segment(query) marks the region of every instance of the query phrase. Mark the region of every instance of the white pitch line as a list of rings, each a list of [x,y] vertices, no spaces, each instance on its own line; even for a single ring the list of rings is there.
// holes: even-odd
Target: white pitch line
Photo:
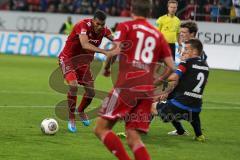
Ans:
[[[4,105],[0,106],[0,108],[55,108],[55,106],[19,106],[15,105],[11,106],[2,106]],[[205,107],[207,108],[202,108],[202,110],[240,110],[240,107]]]

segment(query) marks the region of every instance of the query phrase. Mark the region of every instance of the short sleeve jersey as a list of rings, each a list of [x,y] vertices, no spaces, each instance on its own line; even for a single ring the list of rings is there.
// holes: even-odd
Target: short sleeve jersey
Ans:
[[[156,22],[157,27],[160,32],[164,35],[168,43],[173,43],[177,42],[177,35],[179,34],[180,30],[180,23],[181,23],[178,17],[174,16],[175,17],[171,17],[167,15],[165,15],[160,17],[159,17]]]
[[[119,23],[116,31],[115,38],[115,42],[121,42],[121,46],[124,54],[120,54],[119,63],[119,69],[118,80],[116,84],[117,86],[129,88],[140,86],[144,86],[153,85],[153,76],[155,67],[157,63],[167,57],[171,57],[171,52],[169,46],[166,41],[163,35],[153,26],[144,18],[141,18],[126,22],[122,23]]]
[[[72,31],[68,37],[64,48],[62,52],[60,53],[59,57],[61,57],[65,59],[69,59],[75,56],[77,56],[81,54],[94,54],[94,52],[87,50],[82,48],[79,37],[79,35],[87,35],[91,44],[97,47],[101,44],[103,37],[107,37],[112,34],[111,33],[111,32],[107,27],[103,28],[103,29],[100,34],[95,33],[94,28],[92,23],[92,19],[83,19],[75,25]]]
[[[192,58],[188,59],[185,61],[180,63],[176,72],[180,77],[179,83],[173,92],[174,98],[175,100],[184,105],[193,108],[200,108],[202,104],[202,96],[205,86],[206,85],[209,73],[209,68],[205,62],[205,61],[200,58],[202,57],[195,57],[197,58]]]

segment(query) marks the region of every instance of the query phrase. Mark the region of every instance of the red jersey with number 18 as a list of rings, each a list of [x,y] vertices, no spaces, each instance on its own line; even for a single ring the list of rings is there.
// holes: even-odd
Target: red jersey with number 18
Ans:
[[[171,52],[169,46],[164,37],[159,31],[144,18],[141,18],[126,22],[122,23],[119,23],[117,29],[115,36],[115,42],[121,42],[121,47],[123,51],[123,54],[120,54],[120,59],[118,79],[116,85],[115,83],[115,88],[145,88],[145,89],[149,87],[152,88],[154,77],[154,71],[157,63],[167,57],[171,57]]]

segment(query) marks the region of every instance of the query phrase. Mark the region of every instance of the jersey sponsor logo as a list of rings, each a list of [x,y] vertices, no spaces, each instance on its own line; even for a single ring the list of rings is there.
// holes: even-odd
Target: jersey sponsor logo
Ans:
[[[204,70],[208,71],[209,69],[209,67],[196,65],[197,64],[193,64],[192,67],[192,68],[200,70]]]
[[[133,60],[132,65],[132,66],[138,68],[139,69],[146,70],[144,71],[149,72],[150,71],[150,67],[149,64],[143,63],[139,61],[135,60]]]
[[[89,43],[90,42],[97,44],[100,40],[97,40],[89,39]]]
[[[202,99],[202,95],[190,92],[185,91],[184,94],[184,95],[196,98],[201,99]]]

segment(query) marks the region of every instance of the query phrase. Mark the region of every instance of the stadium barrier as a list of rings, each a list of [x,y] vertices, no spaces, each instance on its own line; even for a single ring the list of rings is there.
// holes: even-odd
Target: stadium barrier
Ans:
[[[38,34],[22,32],[0,32],[0,43],[1,49],[0,47],[0,52],[8,54],[32,55],[37,56],[47,56],[56,57],[62,49],[66,40],[66,36],[64,35],[44,34]]]
[[[42,13],[18,12],[0,11],[0,31],[13,31],[26,32],[45,33],[49,33],[58,34],[59,31],[62,25],[66,20],[68,16],[72,16],[73,24],[84,18],[91,18],[91,15],[64,14]],[[207,22],[197,22],[199,29],[198,38],[203,42],[207,44],[235,45],[240,45],[240,29],[239,31],[240,24],[217,23]],[[124,21],[131,19],[124,17],[108,17],[106,22],[107,26],[112,27],[116,23]],[[150,23],[155,25],[156,19],[149,19]]]
[[[11,54],[17,54],[41,56],[49,56],[56,57],[64,46],[66,39],[66,35],[61,35],[57,34],[62,24],[67,18],[68,16],[72,16],[73,22],[76,22],[80,19],[90,17],[90,16],[64,14],[41,13],[15,12],[0,11],[0,52]],[[234,24],[203,22],[198,22],[199,30],[197,37],[204,43],[204,49],[208,57],[208,62],[211,68],[215,68],[235,70],[240,70],[240,35],[239,24]],[[110,27],[114,26],[116,22],[120,22],[131,19],[130,18],[114,17],[109,17],[106,24]],[[99,60],[105,60],[105,57],[97,53],[96,56]],[[106,47],[107,40],[104,38],[101,48]],[[155,24],[156,19],[148,19],[153,24]],[[177,60],[179,61],[177,54]]]
[[[66,39],[66,35],[48,34],[40,34],[20,32],[0,32],[0,52],[8,54],[30,55],[37,56],[44,56],[57,57],[64,46]],[[221,45],[205,44],[204,49],[208,56],[208,62],[211,68],[227,69],[232,70],[240,70],[240,46],[225,45]],[[103,61],[106,59],[104,55],[99,53],[95,54],[95,58],[101,61]],[[103,41],[100,47],[105,48],[109,46],[109,42],[107,39],[103,39]],[[179,54],[176,54],[176,61],[179,62]]]
[[[67,37],[66,35],[52,34],[29,33],[25,32],[1,32],[0,30],[0,52],[7,54],[31,55],[34,56],[42,56],[57,57],[63,48],[65,44]],[[105,38],[104,38],[102,43],[101,48],[106,48],[109,46],[109,42],[110,41]],[[99,53],[98,53],[94,56],[99,60],[103,61],[107,58],[105,56]]]

